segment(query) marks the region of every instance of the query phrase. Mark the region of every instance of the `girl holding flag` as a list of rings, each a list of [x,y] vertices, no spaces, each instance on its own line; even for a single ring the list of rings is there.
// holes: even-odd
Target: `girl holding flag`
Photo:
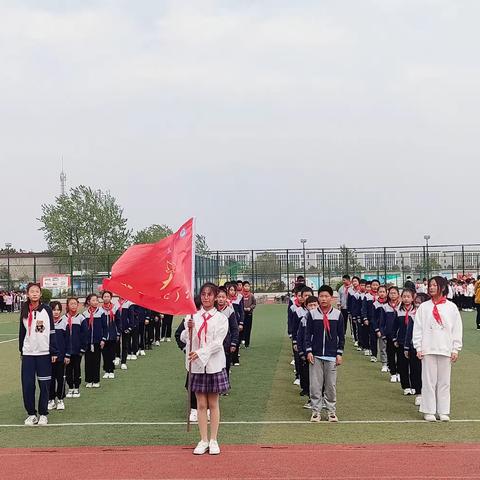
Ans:
[[[180,337],[181,341],[187,345],[186,368],[191,367],[191,389],[195,394],[197,399],[198,421],[201,438],[193,453],[197,455],[202,455],[208,452],[212,455],[218,455],[220,450],[217,440],[220,418],[219,395],[229,391],[229,382],[226,370],[226,361],[223,344],[228,331],[229,326],[227,317],[215,309],[215,302],[218,292],[217,286],[211,283],[206,283],[201,287],[200,294],[202,308],[186,321],[185,328]],[[208,427],[207,408],[211,412],[210,432],[210,442],[208,438]],[[191,329],[192,340],[190,345],[189,334]]]
[[[451,364],[456,362],[462,346],[462,339],[463,331],[462,320],[458,309],[454,303],[447,300],[448,288],[448,282],[444,277],[436,276],[429,281],[428,288],[431,299],[421,304],[417,311],[413,328],[413,346],[417,352],[417,356],[422,362],[422,393],[420,409],[426,421],[435,422],[437,413],[440,420],[446,422],[450,420],[450,390]]]
[[[84,313],[87,321],[88,331],[88,340],[87,350],[85,356],[85,374],[86,388],[100,388],[100,374],[101,352],[105,345],[107,334],[103,318],[103,310],[99,306],[98,296],[95,294],[91,294],[86,297],[85,305],[87,309]]]

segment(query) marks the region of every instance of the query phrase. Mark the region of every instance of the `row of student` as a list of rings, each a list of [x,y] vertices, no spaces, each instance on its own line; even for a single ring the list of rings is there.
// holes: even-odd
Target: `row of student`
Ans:
[[[103,292],[102,297],[103,303],[100,307],[99,297],[95,294],[88,295],[85,304],[85,310],[81,313],[78,298],[68,298],[65,315],[59,302],[53,302],[48,306],[41,303],[41,290],[39,285],[31,283],[27,288],[27,300],[22,307],[19,334],[19,347],[22,358],[22,385],[25,408],[28,414],[25,425],[47,425],[48,409],[65,410],[64,398],[80,398],[81,372],[81,360],[85,358],[85,376],[86,388],[99,388],[101,361],[103,356],[104,379],[114,379],[115,364],[121,363],[122,370],[127,370],[127,360],[136,360],[138,354],[145,355],[144,349],[153,343],[156,333],[150,328],[155,326],[155,318],[160,318],[159,314],[147,311],[123,299],[114,306],[111,292]],[[35,406],[35,377],[39,380],[40,394],[38,412]]]
[[[392,382],[401,381],[405,395],[419,393],[416,402],[426,421],[435,421],[437,414],[441,421],[448,421],[450,412],[450,385],[451,363],[455,363],[462,346],[462,321],[458,310],[454,303],[447,300],[448,281],[442,277],[434,277],[428,283],[429,295],[422,293],[417,294],[413,288],[406,287],[401,295],[397,287],[387,288],[374,281],[373,286],[354,277],[350,286],[349,278],[345,275],[343,306],[347,307],[342,313],[334,308],[335,303],[332,288],[324,286],[320,288],[318,300],[309,287],[296,287],[295,296],[288,310],[289,335],[292,339],[296,367],[303,395],[309,393],[310,399],[304,407],[312,409],[312,422],[321,421],[321,409],[325,409],[331,422],[338,421],[335,404],[336,400],[336,367],[342,363],[343,349],[348,318],[352,319],[352,333],[356,333],[359,349],[363,348],[375,359],[379,349],[384,350],[386,364],[381,371],[390,371]],[[352,302],[352,298],[357,303],[361,298],[361,307]],[[320,360],[321,367],[313,367]],[[316,347],[312,352],[312,344]]]

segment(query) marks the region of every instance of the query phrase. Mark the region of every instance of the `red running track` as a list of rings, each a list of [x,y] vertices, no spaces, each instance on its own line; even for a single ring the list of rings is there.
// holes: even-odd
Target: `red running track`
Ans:
[[[11,480],[55,480],[63,478],[70,480],[185,479],[282,479],[375,480],[379,479],[442,480],[480,479],[480,444],[405,444],[401,445],[302,445],[282,446],[224,446],[220,456],[194,457],[191,447],[111,447],[23,449],[0,449],[0,478]]]

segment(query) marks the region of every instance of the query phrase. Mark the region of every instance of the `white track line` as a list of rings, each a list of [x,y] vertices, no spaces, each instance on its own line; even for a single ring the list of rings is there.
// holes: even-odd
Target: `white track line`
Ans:
[[[17,341],[18,340],[18,336],[17,338],[9,339],[11,340],[0,341],[0,345],[1,344]]]
[[[64,427],[87,426],[185,426],[187,422],[80,422],[76,423],[68,423],[48,424],[48,427]],[[290,421],[230,421],[221,422],[222,425],[314,425],[309,421]],[[428,424],[423,420],[361,420],[357,421],[351,420],[341,421],[337,424],[353,425],[378,424]],[[469,423],[480,423],[480,419],[460,419],[458,420],[452,420],[448,423],[468,424]],[[9,428],[24,427],[24,424],[0,424],[0,428]],[[321,422],[324,424],[328,424],[328,422]],[[442,422],[436,422],[440,424]]]

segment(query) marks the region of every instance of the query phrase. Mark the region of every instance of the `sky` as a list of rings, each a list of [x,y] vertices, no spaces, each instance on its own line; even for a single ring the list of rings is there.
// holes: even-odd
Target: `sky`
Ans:
[[[179,226],[190,216],[198,217],[197,230],[205,235],[211,249],[296,248],[305,237],[309,247],[419,245],[427,232],[433,244],[478,242],[480,233],[476,204],[480,164],[480,57],[479,2],[475,0],[241,0],[143,0],[139,3],[126,0],[0,0],[0,170],[3,217],[0,229],[0,246],[9,241],[17,248],[40,250],[46,248],[38,220],[42,204],[52,202],[60,192],[59,177],[62,156],[70,187],[82,184],[111,191],[123,208],[133,230],[155,223]]]

